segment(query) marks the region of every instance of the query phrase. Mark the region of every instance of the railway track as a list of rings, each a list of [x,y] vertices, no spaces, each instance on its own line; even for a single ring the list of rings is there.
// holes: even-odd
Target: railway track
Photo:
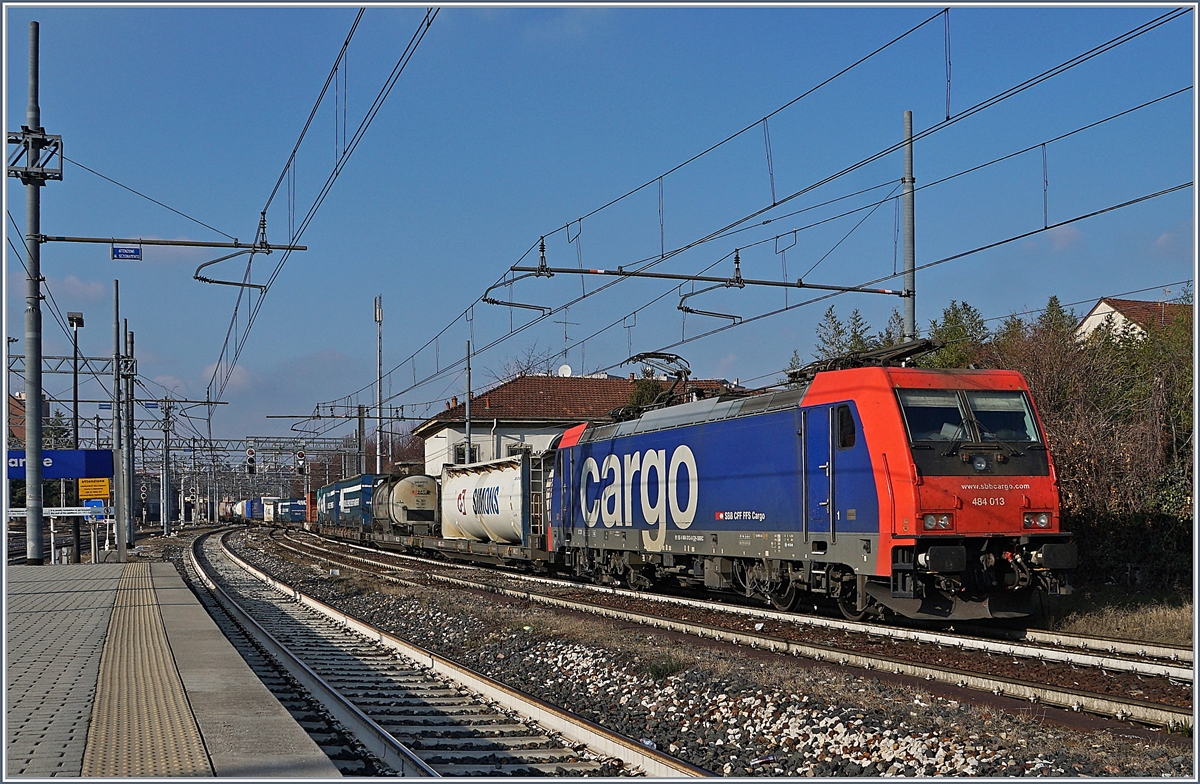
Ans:
[[[190,553],[194,568],[220,601],[295,678],[378,759],[402,775],[649,775],[658,777],[712,775],[702,770],[644,746],[489,679],[451,661],[411,645],[349,617],[278,582],[240,560],[212,536],[199,537]]]
[[[1085,712],[1157,727],[1191,727],[1193,675],[1190,650],[1112,640],[1091,640],[1059,634],[1035,633],[1017,641],[812,617],[692,599],[664,596],[463,567],[340,543],[320,545],[291,538],[291,542],[278,544],[302,556],[380,575],[383,579],[427,585],[433,580],[475,590],[495,592],[548,605],[864,669],[897,673],[1018,698],[1037,704]]]

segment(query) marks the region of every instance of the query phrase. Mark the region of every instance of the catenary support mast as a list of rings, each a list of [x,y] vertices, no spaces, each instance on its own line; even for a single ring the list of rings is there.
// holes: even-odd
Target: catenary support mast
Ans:
[[[31,359],[26,369],[25,402],[26,502],[26,564],[42,565],[44,560],[43,545],[43,520],[42,447],[43,431],[42,408],[42,337],[40,299],[40,244],[33,238],[40,234],[40,189],[45,182],[34,173],[43,148],[34,134],[41,134],[39,94],[39,22],[31,21],[29,32],[29,100],[27,108],[26,147],[26,161],[30,176],[22,178],[26,186],[26,244],[28,252],[28,272],[25,317],[25,354]]]
[[[904,287],[905,294],[902,343],[915,340],[917,336],[915,308],[915,236],[913,150],[912,111],[904,111],[904,128],[905,140],[904,153],[905,169],[903,181],[904,259]]]

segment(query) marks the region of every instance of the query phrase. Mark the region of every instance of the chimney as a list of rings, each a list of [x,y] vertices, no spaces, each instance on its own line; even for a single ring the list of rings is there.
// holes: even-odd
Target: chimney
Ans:
[[[452,396],[451,403],[451,407],[457,407],[458,405],[458,400],[457,396]]]
[[[490,409],[490,397],[485,397],[485,409]]]
[[[632,372],[630,372],[629,377],[629,381],[633,382],[634,380],[635,382],[635,374]]]
[[[451,404],[450,401],[446,401],[446,409],[448,412],[451,408]]]

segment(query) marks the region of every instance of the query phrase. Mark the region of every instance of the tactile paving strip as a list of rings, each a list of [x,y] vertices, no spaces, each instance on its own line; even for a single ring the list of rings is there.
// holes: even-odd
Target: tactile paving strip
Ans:
[[[82,765],[83,776],[133,777],[212,776],[213,771],[170,650],[147,563],[129,563],[121,574],[101,662],[95,702]]]

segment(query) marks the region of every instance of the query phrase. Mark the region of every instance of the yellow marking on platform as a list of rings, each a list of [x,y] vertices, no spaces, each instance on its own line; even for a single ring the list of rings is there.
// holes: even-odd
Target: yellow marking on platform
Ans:
[[[96,696],[83,759],[82,776],[117,777],[213,776],[213,771],[170,649],[152,582],[149,563],[129,563],[122,571],[100,664]]]

